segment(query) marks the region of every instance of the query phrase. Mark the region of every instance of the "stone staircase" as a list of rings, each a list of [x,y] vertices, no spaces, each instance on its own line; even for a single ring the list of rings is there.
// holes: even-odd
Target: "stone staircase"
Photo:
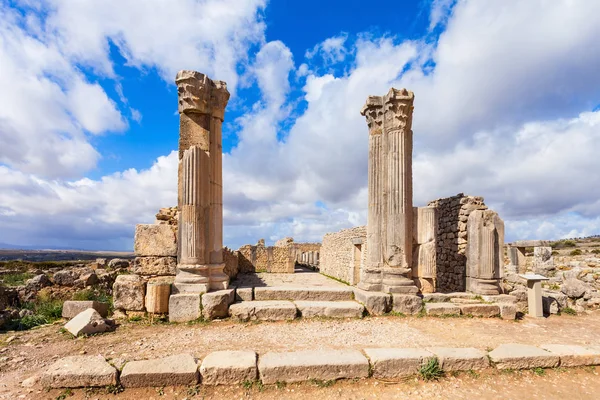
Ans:
[[[230,305],[229,313],[232,318],[242,321],[256,320],[269,321],[292,320],[299,317],[306,318],[324,317],[331,318],[360,318],[364,315],[365,309],[363,305],[354,300],[354,291],[351,287],[299,286],[271,286],[267,287],[236,288],[236,303]]]

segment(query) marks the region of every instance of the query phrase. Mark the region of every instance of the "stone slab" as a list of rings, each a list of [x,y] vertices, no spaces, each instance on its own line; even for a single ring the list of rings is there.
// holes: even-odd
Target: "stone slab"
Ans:
[[[519,344],[502,344],[489,353],[491,361],[496,364],[497,369],[516,369],[545,368],[550,368],[558,366],[559,362],[559,356],[534,346]]]
[[[543,246],[545,247],[549,245],[549,241],[537,240],[522,240],[518,241],[515,241],[508,245],[511,247],[538,247]]]
[[[477,317],[491,318],[492,317],[500,317],[500,307],[495,304],[464,304],[460,306],[460,310],[463,315],[471,315]]]
[[[177,257],[177,244],[176,237],[177,235],[173,227],[169,225],[147,224],[138,224],[136,227],[134,241],[134,249],[135,255],[144,257],[151,256],[164,256]]]
[[[200,369],[200,373],[202,377],[202,384],[207,385],[225,385],[240,384],[246,381],[252,382],[257,379],[257,356],[255,352],[251,351],[217,351],[207,355],[202,362]]]
[[[432,303],[449,302],[454,298],[467,299],[473,299],[477,296],[475,294],[464,292],[456,292],[452,293],[426,293],[422,294],[424,302]]]
[[[415,295],[399,294],[393,294],[393,311],[399,313],[410,315],[415,315],[421,312],[423,308],[423,301],[421,297]]]
[[[169,299],[169,322],[186,322],[195,320],[201,317],[201,294],[187,293],[179,294],[171,295]]]
[[[517,315],[517,308],[516,304],[503,303],[499,303],[498,305],[500,309],[500,316],[502,319],[511,320],[515,320]]]
[[[426,303],[425,306],[426,314],[432,316],[455,315],[460,315],[460,307],[454,304],[446,303]]]
[[[270,287],[254,287],[254,300],[287,300],[294,301],[298,300],[313,301],[333,301],[354,300],[354,295],[353,289],[349,287],[318,287],[314,286],[308,287],[288,287],[284,286],[276,287],[272,286]]]
[[[434,347],[426,349],[436,355],[440,363],[441,368],[446,371],[458,371],[477,370],[484,369],[489,367],[489,360],[485,351],[474,348],[453,348]]]
[[[86,309],[91,308],[97,311],[102,317],[106,317],[108,314],[109,304],[96,301],[80,301],[68,300],[63,303],[62,313],[62,317],[69,319],[74,317]]]
[[[560,356],[560,367],[571,367],[593,365],[600,365],[600,348],[596,347],[587,347],[575,345],[569,345],[550,344],[539,346],[543,349],[548,351],[553,354]]]
[[[176,271],[177,261],[176,257],[166,256],[148,256],[146,257],[136,257],[131,266],[131,269],[133,273],[141,275],[164,276],[172,276],[176,275]]]
[[[364,306],[358,302],[352,301],[294,301],[295,304],[300,313],[303,318],[319,317],[340,318],[362,318],[364,311]]]
[[[121,309],[129,311],[144,311],[145,291],[145,285],[144,281],[140,276],[131,274],[125,275],[118,275],[113,285],[113,304],[115,309]]]
[[[236,292],[235,297],[235,301],[250,301],[254,300],[254,295],[252,286],[248,288],[236,288],[235,291]]]
[[[121,373],[120,380],[123,387],[150,387],[173,386],[183,386],[196,385],[199,380],[198,366],[194,358],[188,354],[180,354],[158,359],[137,361],[131,361],[125,364]]]
[[[101,356],[71,356],[60,359],[50,366],[43,374],[41,378],[41,382],[43,386],[53,388],[101,387],[117,384],[117,370],[112,366]]]
[[[277,382],[298,382],[316,379],[325,381],[339,379],[366,378],[369,374],[369,361],[359,350],[315,350],[284,353],[267,353],[259,358],[258,366],[261,380],[265,384],[273,384]]]
[[[281,300],[272,300],[270,301],[251,301],[232,304],[229,308],[229,313],[231,317],[241,321],[258,320],[269,321],[292,320],[296,318],[297,312],[297,308],[291,301]]]
[[[381,292],[377,292],[367,291],[356,288],[354,288],[354,294],[355,300],[363,304],[365,308],[370,315],[383,315],[391,310],[391,295],[386,293]]]
[[[392,379],[401,378],[417,374],[420,367],[430,358],[434,357],[434,354],[424,349],[408,348],[368,348],[363,350],[372,364],[373,378],[388,379]]]
[[[207,319],[211,319],[228,317],[229,313],[229,305],[233,303],[235,295],[234,289],[226,289],[202,294],[201,304],[202,302],[202,315]]]
[[[91,308],[88,308],[77,315],[65,324],[64,328],[72,334],[73,336],[88,335],[99,333],[103,333],[109,331],[113,328],[112,321],[108,321],[101,317],[97,311]]]

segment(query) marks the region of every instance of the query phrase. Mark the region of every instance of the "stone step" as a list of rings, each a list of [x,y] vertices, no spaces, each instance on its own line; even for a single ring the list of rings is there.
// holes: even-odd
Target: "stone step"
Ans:
[[[299,300],[304,301],[337,301],[354,300],[354,290],[350,287],[330,287],[308,286],[301,287],[287,286],[271,287],[254,287],[254,300],[286,300],[295,301]]]
[[[364,311],[364,306],[356,301],[294,301],[295,304],[300,314],[304,318],[319,317],[340,318],[362,318]]]
[[[229,308],[229,315],[233,318],[242,321],[256,320],[267,321],[271,321],[292,320],[296,318],[297,312],[296,305],[290,301],[282,300],[272,300],[264,301],[245,301],[233,304]]]

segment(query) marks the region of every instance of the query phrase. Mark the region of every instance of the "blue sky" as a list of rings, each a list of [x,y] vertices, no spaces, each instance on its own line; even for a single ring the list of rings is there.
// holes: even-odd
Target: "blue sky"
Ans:
[[[489,0],[380,1],[375,5],[357,1],[151,0],[142,8],[134,1],[0,0],[0,228],[0,245],[130,250],[135,223],[151,223],[158,208],[175,205],[178,127],[174,78],[178,69],[195,69],[227,82],[231,94],[224,126],[224,243],[234,248],[265,238],[268,242],[290,235],[298,241],[319,241],[324,233],[366,223],[367,127],[359,111],[368,95],[383,94],[391,87],[407,87],[415,92],[414,200],[416,205],[461,192],[484,197],[506,222],[507,240],[580,236],[600,233],[600,178],[592,172],[600,169],[600,76],[596,73],[600,58],[598,15],[600,5],[587,1]]]

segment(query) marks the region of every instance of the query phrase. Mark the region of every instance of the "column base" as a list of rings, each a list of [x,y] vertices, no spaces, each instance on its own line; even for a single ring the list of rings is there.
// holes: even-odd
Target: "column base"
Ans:
[[[217,263],[213,264],[196,264],[192,265],[178,264],[177,273],[173,287],[175,293],[205,293],[211,290],[218,290],[227,289],[229,285],[229,277],[223,271],[226,263]]]
[[[414,281],[410,278],[411,272],[411,268],[387,268],[382,270],[382,291],[388,293],[411,294],[417,294],[419,290]]]
[[[468,277],[466,279],[466,284],[467,292],[483,295],[495,295],[502,294],[501,281],[500,279],[484,279]]]

